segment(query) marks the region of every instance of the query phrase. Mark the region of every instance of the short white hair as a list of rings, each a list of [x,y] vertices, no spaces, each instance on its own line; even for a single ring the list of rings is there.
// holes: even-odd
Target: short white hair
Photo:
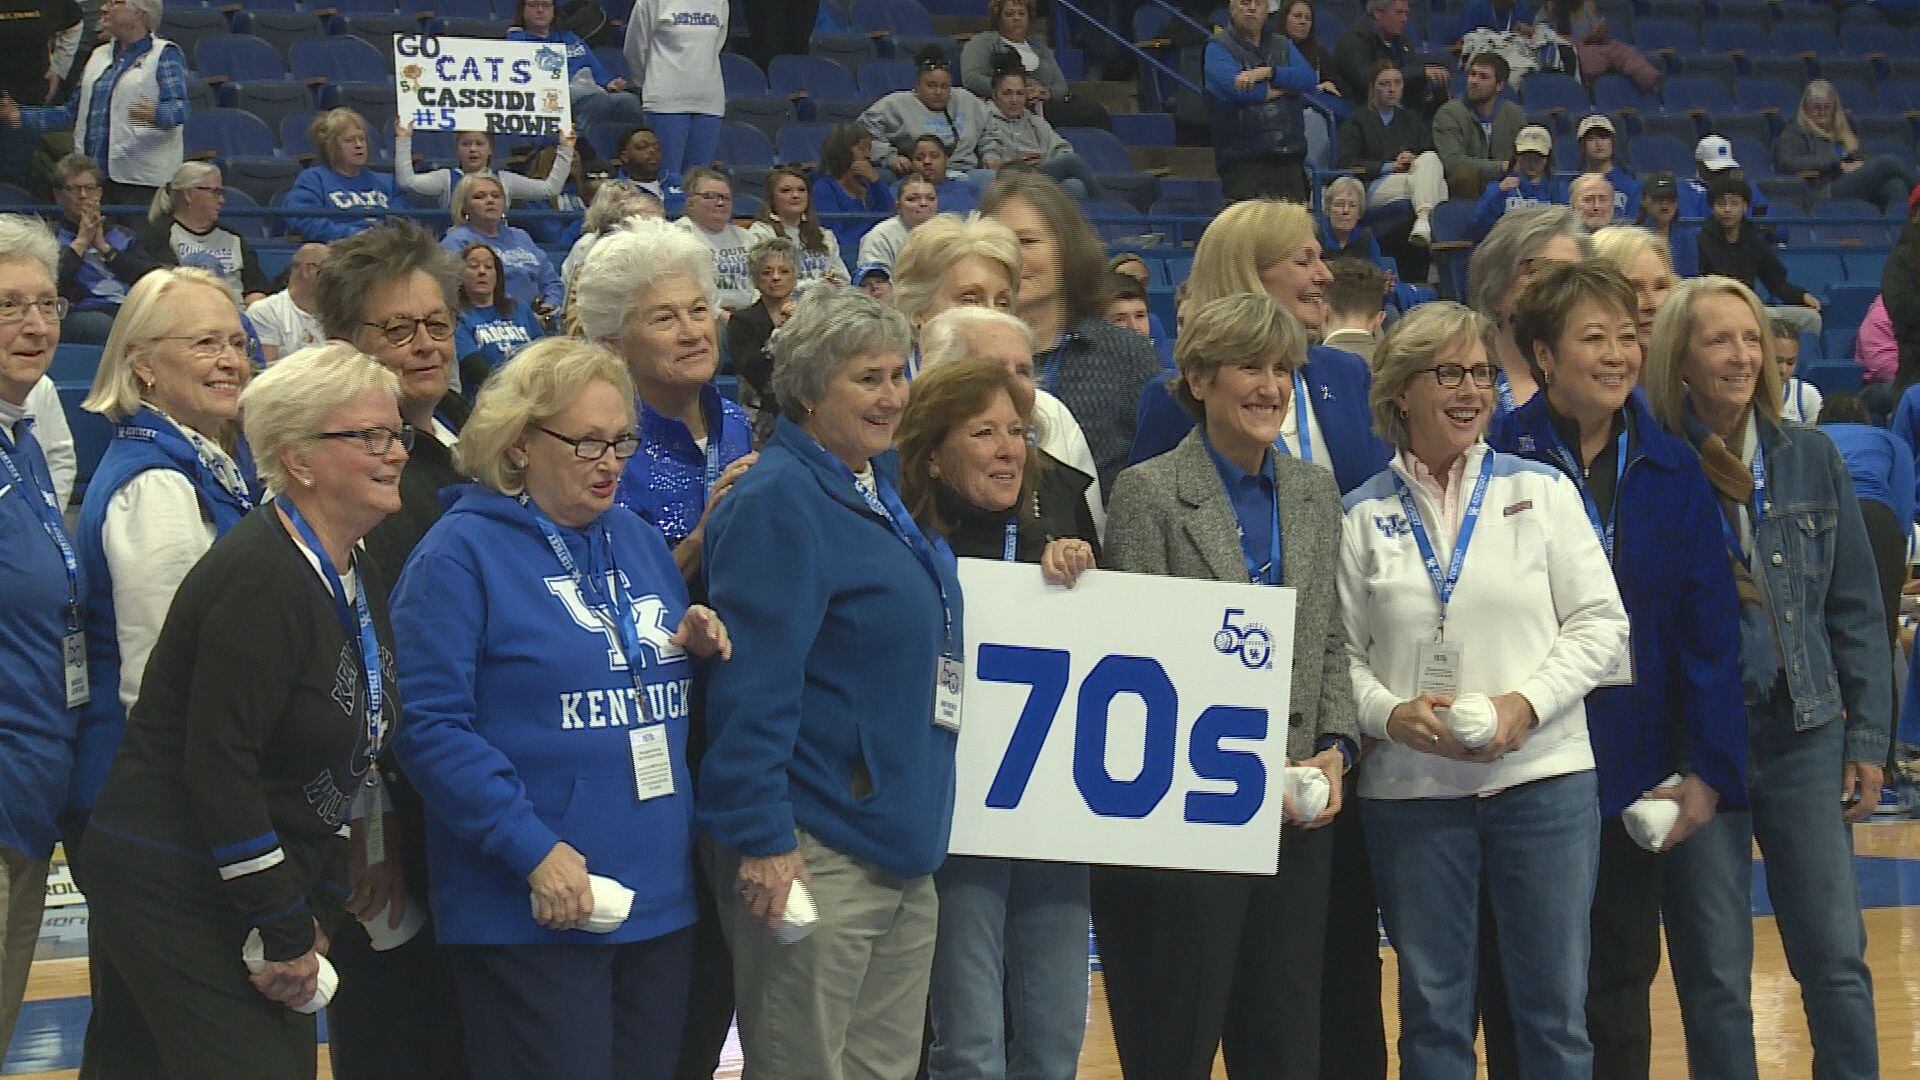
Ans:
[[[244,434],[254,453],[258,470],[269,489],[278,493],[291,490],[293,477],[286,464],[286,453],[315,434],[329,415],[369,389],[384,392],[398,401],[401,389],[396,374],[345,342],[333,342],[296,351],[252,379],[239,399]]]
[[[27,261],[37,262],[45,269],[50,280],[57,278],[59,246],[51,229],[44,221],[31,216],[16,214],[0,214],[0,262]]]
[[[149,31],[157,30],[161,23],[163,11],[163,0],[125,0],[128,4],[145,17],[147,27]]]
[[[922,369],[967,357],[972,354],[972,339],[974,334],[991,326],[998,326],[1017,332],[1030,354],[1033,350],[1034,340],[1031,327],[1024,321],[1010,314],[993,308],[976,305],[961,305],[949,309],[932,318],[921,327],[919,337]]]
[[[706,243],[679,226],[648,218],[628,218],[594,243],[575,283],[573,310],[585,338],[600,345],[621,341],[628,317],[639,301],[664,279],[678,275],[692,276],[711,305],[717,300],[714,257]]]

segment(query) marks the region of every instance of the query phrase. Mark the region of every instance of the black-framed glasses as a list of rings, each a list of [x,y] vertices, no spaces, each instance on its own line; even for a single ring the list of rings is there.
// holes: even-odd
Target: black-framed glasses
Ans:
[[[435,313],[424,317],[403,317],[387,323],[363,322],[363,326],[377,330],[388,345],[397,347],[406,345],[413,341],[420,328],[424,328],[431,340],[446,341],[454,335],[455,325],[445,313]]]
[[[410,426],[405,426],[398,430],[380,426],[358,429],[313,433],[312,438],[322,440],[357,440],[368,455],[376,457],[387,457],[396,441],[405,449],[410,451],[415,442],[415,430]]]
[[[1455,363],[1444,363],[1422,370],[1426,373],[1432,374],[1440,387],[1446,389],[1457,389],[1469,376],[1479,388],[1492,388],[1495,384],[1499,368],[1493,363],[1484,363],[1468,366]]]
[[[626,434],[612,440],[595,437],[574,438],[557,432],[539,425],[533,425],[536,429],[572,447],[576,458],[587,461],[597,461],[602,459],[610,448],[617,460],[625,460],[636,454],[641,441],[636,435]]]
[[[17,296],[0,297],[0,326],[24,321],[30,308],[39,311],[44,321],[50,324],[60,323],[69,309],[69,302],[63,298],[22,299]]]

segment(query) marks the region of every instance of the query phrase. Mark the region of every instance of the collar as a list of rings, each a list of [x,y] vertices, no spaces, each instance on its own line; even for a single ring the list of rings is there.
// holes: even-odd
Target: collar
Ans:
[[[4,429],[11,440],[19,423],[26,418],[27,412],[24,404],[19,406],[0,398],[0,429]]]
[[[1376,108],[1373,110],[1379,117],[1384,126],[1390,126],[1399,111],[1399,107],[1391,108]]]
[[[871,516],[872,511],[853,485],[844,481],[845,464],[836,459],[797,423],[782,415],[778,420],[769,446],[778,446],[790,452],[802,466],[812,474],[828,496],[861,514]],[[899,477],[898,451],[890,449],[871,460],[870,467],[875,476],[884,476],[897,490]]]
[[[669,434],[690,446],[697,446],[689,427],[680,418],[665,416],[636,394],[639,422],[643,432]],[[698,405],[706,422],[708,440],[721,438],[724,419],[720,396],[713,384],[709,382],[701,386],[698,393]]]
[[[142,38],[130,44],[122,45],[117,42],[114,46],[113,56],[115,61],[132,60],[141,56],[153,48],[154,36],[150,33]]]
[[[1493,121],[1498,112],[1500,101],[1497,93],[1488,103],[1485,113],[1478,110],[1469,102],[1463,99],[1463,104],[1471,116],[1481,123],[1489,123]]]
[[[1558,411],[1552,404],[1545,391],[1536,393],[1535,398],[1542,402],[1542,408],[1550,425],[1565,445],[1573,451],[1577,458],[1580,454],[1581,442],[1578,424]],[[1625,407],[1614,413],[1609,422],[1609,439],[1617,435],[1624,421]],[[1580,462],[1584,470],[1586,463]]]
[[[1635,387],[1621,413],[1630,430],[1629,460],[1636,462],[1644,460],[1660,468],[1671,470],[1679,468],[1691,453],[1681,451],[1686,442],[1697,441],[1692,428],[1697,426],[1702,437],[1706,432],[1689,409],[1687,415],[1690,426],[1685,438],[1670,432],[1654,418],[1643,388]],[[1517,452],[1531,456],[1544,446],[1549,433],[1558,430],[1564,439],[1571,428],[1558,426],[1563,422],[1551,408],[1545,393],[1536,393],[1534,397],[1520,406],[1506,420]],[[1568,446],[1578,446],[1570,438]]]
[[[1249,479],[1259,483],[1263,490],[1270,490],[1274,482],[1273,474],[1272,451],[1268,450],[1263,455],[1261,468],[1258,473],[1249,473],[1224,456],[1214,447],[1202,421],[1197,427],[1207,454],[1229,491],[1245,486]]]

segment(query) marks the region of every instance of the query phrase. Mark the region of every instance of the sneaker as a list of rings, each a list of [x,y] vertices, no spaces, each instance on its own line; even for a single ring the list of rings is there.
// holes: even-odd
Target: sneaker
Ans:
[[[1421,247],[1427,247],[1431,242],[1432,236],[1431,219],[1429,214],[1419,214],[1412,225],[1409,236],[1410,242]]]

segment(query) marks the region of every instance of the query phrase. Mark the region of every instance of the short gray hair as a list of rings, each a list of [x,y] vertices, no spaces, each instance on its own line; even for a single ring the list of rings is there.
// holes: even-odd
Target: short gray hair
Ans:
[[[244,434],[253,451],[259,472],[271,491],[282,492],[292,489],[293,477],[285,459],[292,450],[311,439],[329,415],[366,391],[379,391],[399,399],[400,387],[397,375],[349,344],[333,342],[296,351],[255,377],[241,394],[240,405]]]
[[[584,215],[582,227],[583,234],[599,234],[609,230],[622,222],[639,208],[650,203],[664,216],[664,206],[658,198],[630,181],[622,179],[609,179],[601,184]]]
[[[716,301],[715,267],[712,249],[685,229],[661,220],[629,219],[597,240],[588,254],[574,285],[573,312],[587,340],[603,344],[621,341],[629,315],[644,296],[665,279],[677,275],[691,276],[711,305]]]
[[[525,466],[512,461],[506,452],[526,435],[527,429],[565,410],[594,378],[605,380],[617,390],[626,409],[629,428],[634,424],[634,388],[625,363],[603,347],[573,338],[547,337],[528,345],[486,379],[454,451],[459,469],[485,486],[512,496],[524,490]]]
[[[1449,301],[1438,301],[1417,306],[1399,319],[1375,348],[1369,402],[1375,432],[1397,450],[1409,449],[1412,439],[1397,399],[1421,373],[1433,367],[1440,357],[1469,346],[1477,339],[1492,355],[1491,345],[1487,341],[1491,322],[1465,305]]]
[[[1473,253],[1469,262],[1469,295],[1473,309],[1489,319],[1498,318],[1497,305],[1522,272],[1522,264],[1547,242],[1556,237],[1565,237],[1577,243],[1582,258],[1592,258],[1592,241],[1575,212],[1567,206],[1550,205],[1514,210],[1503,215]]]
[[[362,328],[368,299],[373,290],[410,276],[416,271],[425,273],[438,285],[449,313],[457,312],[456,291],[461,271],[454,257],[421,228],[405,218],[396,218],[330,245],[328,256],[314,281],[312,308],[327,336],[344,341],[356,341]]]
[[[149,31],[157,30],[160,26],[163,14],[163,0],[125,0],[128,4],[145,17],[146,25]]]
[[[766,262],[775,257],[783,258],[797,270],[799,263],[798,253],[799,249],[792,239],[781,236],[772,236],[757,242],[749,249],[747,257],[750,272],[758,272]]]
[[[810,290],[787,322],[773,332],[768,344],[773,360],[773,389],[786,417],[797,422],[805,417],[813,405],[822,400],[833,377],[854,357],[888,350],[905,355],[912,345],[912,335],[904,315],[860,291],[822,284]]]
[[[1366,208],[1366,186],[1356,177],[1343,175],[1330,182],[1323,192],[1322,205],[1336,195],[1344,191],[1353,195],[1358,201],[1363,212]]]
[[[173,329],[178,308],[168,301],[182,289],[197,286],[213,289],[230,304],[234,301],[224,281],[202,269],[161,267],[144,274],[129,291],[112,325],[89,393],[81,407],[117,423],[139,410],[145,398],[133,365],[147,355],[163,336]]]
[[[51,229],[44,221],[31,216],[16,214],[0,214],[0,263],[14,261],[31,261],[40,264],[46,271],[49,279],[57,279],[59,246]]]
[[[72,152],[60,158],[54,165],[53,176],[56,187],[63,187],[76,177],[85,174],[92,174],[98,180],[105,175],[99,163],[85,153],[79,152]]]
[[[219,171],[217,166],[207,161],[187,161],[177,168],[167,183],[157,190],[149,207],[148,220],[156,223],[168,219],[177,207],[182,192]]]
[[[922,325],[919,335],[921,370],[943,363],[966,358],[972,354],[970,339],[974,332],[990,326],[999,326],[1018,332],[1031,354],[1034,342],[1032,329],[1025,321],[997,309],[975,305],[963,305],[948,309]]]

